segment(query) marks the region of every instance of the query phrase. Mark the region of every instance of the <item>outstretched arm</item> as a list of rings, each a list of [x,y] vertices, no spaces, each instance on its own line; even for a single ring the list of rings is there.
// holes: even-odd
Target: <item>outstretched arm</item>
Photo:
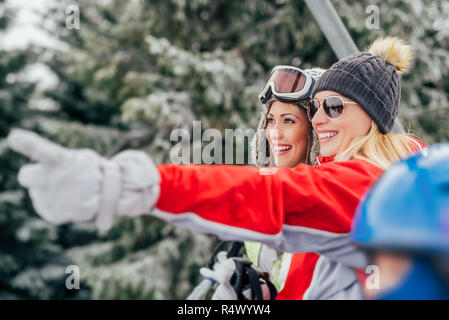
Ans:
[[[282,251],[299,252],[316,252],[358,267],[363,263],[348,236],[354,211],[363,194],[382,172],[379,168],[363,160],[354,160],[330,163],[317,167],[300,164],[294,169],[278,168],[273,175],[261,175],[258,169],[246,166],[212,165],[161,165],[157,168],[143,151],[127,150],[108,160],[91,150],[70,150],[55,144],[31,132],[15,129],[8,138],[8,142],[13,149],[34,159],[37,163],[25,165],[19,172],[19,182],[28,189],[36,211],[46,219],[54,223],[80,222],[95,219],[99,228],[105,230],[111,226],[115,216],[134,216],[150,213],[171,223],[189,228],[198,232],[213,233],[224,239],[261,241]]]
[[[295,169],[279,168],[274,175],[261,175],[258,169],[244,166],[210,165],[159,165],[158,170],[161,178],[160,187],[160,195],[152,214],[171,223],[191,229],[198,232],[213,233],[226,240],[250,240],[263,242],[282,251],[299,252],[316,252],[347,263],[358,265],[363,264],[348,236],[351,226],[353,214],[359,201],[363,194],[382,172],[380,168],[361,160],[330,163],[317,167],[300,164]]]

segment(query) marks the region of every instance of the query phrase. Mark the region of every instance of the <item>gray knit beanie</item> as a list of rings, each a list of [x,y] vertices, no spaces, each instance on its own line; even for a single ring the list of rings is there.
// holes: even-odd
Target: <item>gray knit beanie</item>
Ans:
[[[398,38],[390,37],[377,39],[370,47],[368,51],[352,55],[339,61],[333,65],[322,75],[313,88],[312,96],[314,97],[318,91],[331,90],[351,99],[359,104],[377,125],[383,134],[390,132],[393,127],[395,119],[397,115],[400,102],[401,89],[399,72],[407,71],[413,58],[413,52],[411,47]]]
[[[250,150],[251,156],[253,160],[258,167],[269,167],[270,163],[274,163],[274,159],[271,153],[269,148],[268,143],[266,136],[266,129],[267,124],[266,119],[268,111],[267,105],[263,104],[263,109],[260,114],[260,118],[257,131],[252,140],[250,144]],[[311,144],[309,147],[309,156],[307,160],[309,164],[315,164],[317,158],[319,154],[319,141],[317,136],[315,130],[311,130],[312,135],[311,140]],[[315,81],[323,74],[325,70],[320,68],[305,69],[304,72],[311,76]]]

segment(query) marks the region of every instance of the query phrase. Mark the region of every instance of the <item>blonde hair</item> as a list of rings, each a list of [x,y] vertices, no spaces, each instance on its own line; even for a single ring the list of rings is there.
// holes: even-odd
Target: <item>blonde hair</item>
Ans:
[[[384,170],[388,169],[392,163],[408,156],[413,152],[408,135],[397,133],[382,134],[373,120],[371,128],[367,135],[355,138],[347,149],[335,157],[335,161],[344,161],[352,159],[362,159],[370,162],[378,166]]]

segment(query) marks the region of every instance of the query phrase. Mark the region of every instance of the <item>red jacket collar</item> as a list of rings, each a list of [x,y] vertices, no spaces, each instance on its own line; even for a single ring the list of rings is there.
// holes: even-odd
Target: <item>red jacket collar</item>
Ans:
[[[328,157],[318,156],[317,158],[319,166],[321,164],[322,164],[326,163],[331,162],[334,160],[335,156],[334,154],[333,156]]]

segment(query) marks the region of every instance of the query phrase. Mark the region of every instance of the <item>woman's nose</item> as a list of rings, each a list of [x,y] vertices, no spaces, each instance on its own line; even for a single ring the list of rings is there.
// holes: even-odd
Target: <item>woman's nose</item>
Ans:
[[[268,133],[271,140],[271,141],[275,142],[277,140],[281,139],[283,134],[282,135],[282,131],[277,125],[273,127],[269,129],[268,128]]]
[[[315,129],[320,125],[327,123],[329,120],[325,113],[323,108],[321,106],[317,111],[313,117],[311,121],[313,126]]]

